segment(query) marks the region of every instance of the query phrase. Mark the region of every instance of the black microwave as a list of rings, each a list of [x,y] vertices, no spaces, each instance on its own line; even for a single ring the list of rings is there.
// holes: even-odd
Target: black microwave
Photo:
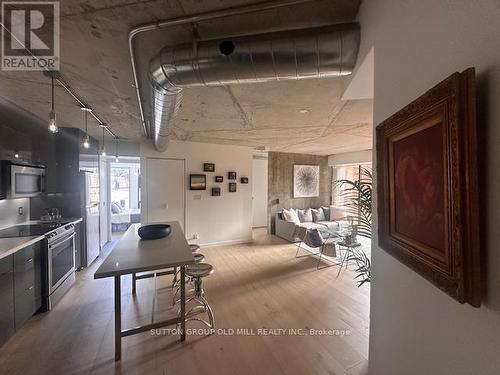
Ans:
[[[6,160],[1,161],[0,184],[0,199],[13,198],[32,197],[44,192],[46,188],[46,170],[45,166],[27,164]]]

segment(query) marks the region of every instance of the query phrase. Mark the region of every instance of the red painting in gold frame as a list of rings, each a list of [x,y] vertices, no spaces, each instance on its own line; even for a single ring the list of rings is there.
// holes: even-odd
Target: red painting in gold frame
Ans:
[[[455,73],[379,125],[376,132],[377,142],[378,230],[380,247],[429,280],[458,301],[479,307],[481,302],[478,197],[478,178],[475,91],[475,71],[471,68],[461,73]]]

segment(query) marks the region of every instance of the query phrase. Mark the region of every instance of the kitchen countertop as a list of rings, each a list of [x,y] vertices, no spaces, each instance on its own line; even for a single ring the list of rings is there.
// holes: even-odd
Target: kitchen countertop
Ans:
[[[0,238],[0,260],[16,252],[25,247],[42,240],[45,238],[43,234],[40,236],[20,237],[8,238]],[[64,218],[62,221],[75,224],[82,221],[82,218]],[[36,224],[40,221],[30,221],[20,224]]]

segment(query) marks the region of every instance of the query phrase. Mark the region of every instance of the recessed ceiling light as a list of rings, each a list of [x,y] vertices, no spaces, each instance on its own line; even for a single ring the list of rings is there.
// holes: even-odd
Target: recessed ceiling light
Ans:
[[[299,109],[299,113],[304,114],[310,113],[309,112],[309,110],[307,109]]]

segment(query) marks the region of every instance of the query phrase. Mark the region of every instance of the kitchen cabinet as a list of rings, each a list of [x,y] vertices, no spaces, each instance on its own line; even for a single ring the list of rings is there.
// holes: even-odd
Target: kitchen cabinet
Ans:
[[[18,330],[41,306],[42,297],[41,262],[41,241],[17,251],[14,255],[14,310],[15,326]]]
[[[82,159],[88,159],[94,162],[96,168],[98,165],[98,153],[99,145],[98,141],[89,136],[90,144],[90,149],[84,149],[82,145],[83,141],[86,136],[84,132],[77,128],[70,128],[60,127],[56,137],[57,182],[57,189],[59,193],[70,193],[79,192],[81,188],[79,175],[80,167],[80,163]]]
[[[41,260],[42,240],[31,245],[24,247],[15,253],[0,260],[0,345],[7,341],[42,305],[43,288],[42,277],[42,258]]]
[[[0,345],[7,341],[15,332],[14,313],[14,287],[13,264],[13,255],[0,259]]]
[[[80,222],[75,224],[75,242],[74,240],[75,246],[75,270],[80,270],[82,266],[82,250],[84,247],[82,232],[83,227],[82,222]]]

